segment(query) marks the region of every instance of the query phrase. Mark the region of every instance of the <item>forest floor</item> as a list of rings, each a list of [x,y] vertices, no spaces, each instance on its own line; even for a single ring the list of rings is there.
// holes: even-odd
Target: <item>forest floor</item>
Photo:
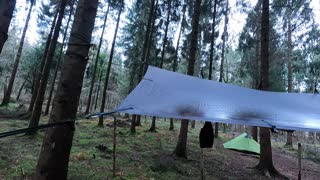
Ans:
[[[188,140],[188,159],[176,158],[173,153],[177,140],[180,121],[175,121],[175,131],[168,131],[169,121],[157,120],[157,133],[148,132],[150,125],[150,119],[146,120],[142,118],[142,126],[137,128],[137,132],[135,136],[130,135],[130,122],[122,119],[117,130],[117,179],[137,179],[141,180],[148,179],[200,179],[200,151],[198,139],[199,131],[203,124],[197,123],[195,129],[189,129]],[[93,120],[83,120],[76,122],[76,129],[70,157],[68,179],[72,180],[99,179],[112,179],[112,140],[113,134],[112,121],[107,119],[103,128],[97,127],[97,121]],[[224,149],[222,144],[232,138],[232,133],[220,133],[218,138],[216,138],[214,148],[204,150],[205,163],[205,173],[206,179],[271,179],[261,175],[256,170],[252,169],[259,161],[258,157]],[[0,179],[31,179],[33,173],[35,169],[42,141],[45,131],[41,131],[34,136],[18,135],[0,139]],[[297,155],[296,147],[289,149],[283,148],[284,143],[272,141],[274,165],[279,171],[290,179],[297,179],[298,170]],[[302,163],[302,179],[314,180],[320,178],[320,161],[303,158]],[[28,122],[24,120],[2,118],[0,113],[0,132],[2,132],[27,127]],[[46,123],[49,117],[43,117],[41,122]],[[96,147],[100,145],[101,149]]]

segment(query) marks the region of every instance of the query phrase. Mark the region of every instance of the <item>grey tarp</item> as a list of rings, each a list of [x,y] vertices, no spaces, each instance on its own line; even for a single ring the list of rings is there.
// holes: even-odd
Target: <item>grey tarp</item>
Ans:
[[[295,130],[320,131],[320,95],[313,94],[269,92],[250,89],[228,84],[211,81],[172,72],[149,66],[148,70],[142,81],[138,85],[126,98],[116,110],[131,108],[123,112],[131,114],[136,114],[172,118],[195,120],[203,120],[215,122],[249,125],[263,127],[274,127],[280,129]]]

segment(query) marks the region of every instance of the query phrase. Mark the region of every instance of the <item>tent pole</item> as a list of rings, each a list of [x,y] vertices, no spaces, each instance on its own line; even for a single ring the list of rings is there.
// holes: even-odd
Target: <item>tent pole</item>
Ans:
[[[201,148],[201,160],[200,158],[201,164],[201,180],[204,180],[204,163],[203,152],[203,148]]]
[[[302,150],[301,143],[298,143],[298,166],[299,170],[298,175],[298,180],[301,180],[301,156]]]
[[[117,117],[113,116],[114,120],[113,136],[113,178],[117,177],[116,176],[116,135],[117,125],[116,118]]]

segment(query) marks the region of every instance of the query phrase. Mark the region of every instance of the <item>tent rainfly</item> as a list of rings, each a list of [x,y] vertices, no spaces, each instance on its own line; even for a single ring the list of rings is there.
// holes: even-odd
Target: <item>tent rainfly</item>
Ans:
[[[237,137],[223,144],[224,148],[234,150],[243,152],[247,153],[260,154],[260,146],[249,134],[245,133],[243,133]]]
[[[214,122],[230,123],[289,130],[300,130],[318,132],[320,131],[320,95],[316,94],[296,93],[287,93],[260,91],[223,83],[215,82],[164,70],[155,67],[149,66],[148,70],[143,79],[138,85],[126,98],[115,111],[120,111],[131,114],[136,114],[171,118],[195,120],[204,120]]]

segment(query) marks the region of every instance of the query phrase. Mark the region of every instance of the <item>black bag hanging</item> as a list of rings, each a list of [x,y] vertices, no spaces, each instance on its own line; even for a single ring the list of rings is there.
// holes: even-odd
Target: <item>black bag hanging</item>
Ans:
[[[201,128],[199,138],[200,144],[200,148],[212,148],[213,146],[214,138],[214,134],[213,127],[211,122],[206,121],[203,127]]]

